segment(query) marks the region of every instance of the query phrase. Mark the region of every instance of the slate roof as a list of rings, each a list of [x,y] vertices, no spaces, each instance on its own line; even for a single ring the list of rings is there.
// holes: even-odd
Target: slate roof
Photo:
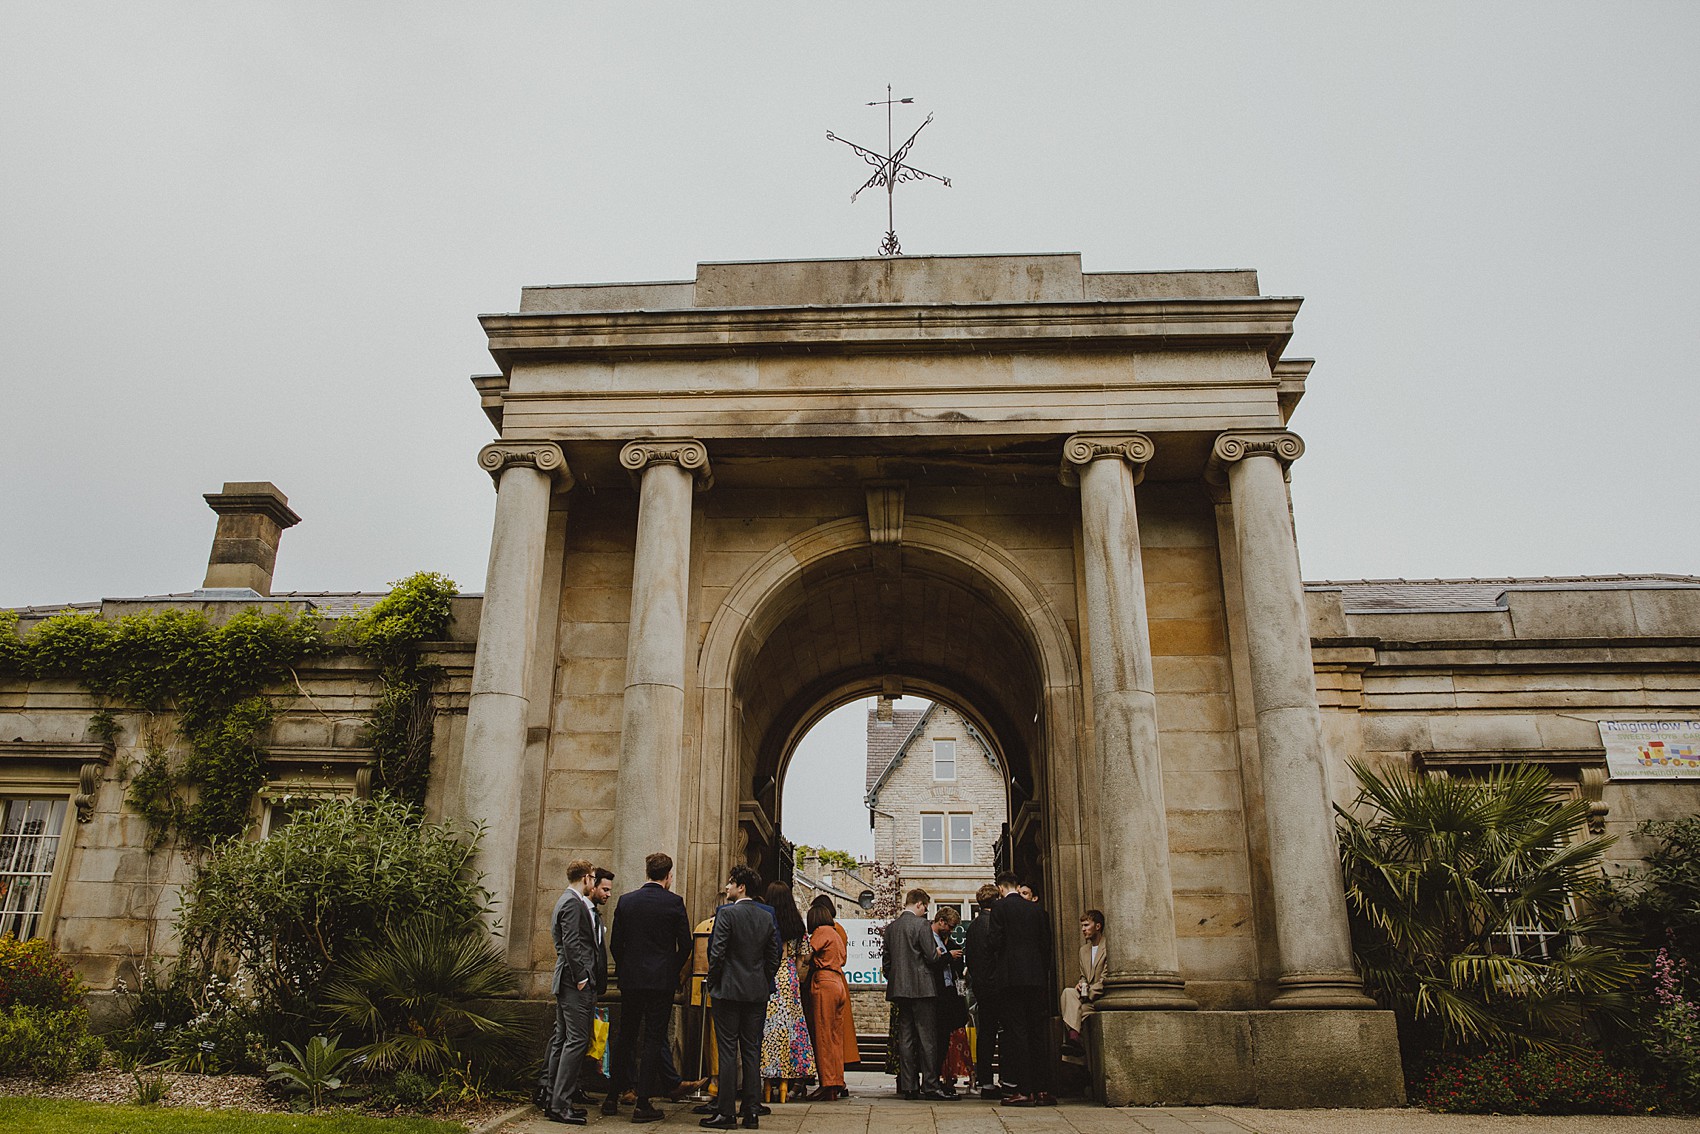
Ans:
[[[866,794],[871,794],[891,764],[900,753],[904,744],[928,710],[894,708],[891,722],[879,721],[874,709],[869,709],[867,724],[867,745]]]
[[[1507,609],[1507,594],[1512,591],[1592,591],[1662,589],[1700,589],[1700,577],[1668,574],[1419,580],[1391,579],[1369,580],[1331,580],[1306,582],[1305,590],[1315,592],[1340,591],[1346,613],[1482,612]]]
[[[269,596],[260,596],[252,592],[242,593],[241,589],[221,588],[132,597],[119,597],[87,602],[36,605],[10,608],[26,619],[49,617],[65,611],[99,611],[104,601],[140,604],[164,604],[174,602],[305,602],[315,611],[327,617],[336,617],[363,612],[376,604],[390,592],[385,591],[371,592],[291,591],[274,593]],[[459,597],[483,597],[477,593],[463,594]]]

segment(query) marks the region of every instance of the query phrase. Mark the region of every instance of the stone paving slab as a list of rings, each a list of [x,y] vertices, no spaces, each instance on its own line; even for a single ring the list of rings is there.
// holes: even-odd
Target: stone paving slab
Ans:
[[[1105,1108],[1086,1102],[1068,1102],[1056,1108],[1018,1109],[975,1100],[932,1104],[893,1099],[876,1101],[873,1105],[780,1103],[759,1124],[765,1134],[1698,1134],[1700,1119],[1665,1117],[1570,1116],[1566,1117],[1445,1115],[1414,1109],[1364,1110],[1264,1110],[1237,1107]],[[688,1106],[663,1104],[667,1119],[647,1126],[652,1131],[680,1134],[698,1130],[699,1117]],[[534,1110],[503,1126],[503,1134],[553,1134],[572,1128],[548,1121]],[[604,1134],[629,1126],[629,1107],[617,1118],[604,1118],[592,1107],[587,1129],[609,1124]]]
[[[891,1076],[856,1071],[846,1075],[852,1097],[825,1105],[799,1102],[772,1105],[772,1114],[761,1119],[761,1134],[1700,1134],[1700,1119],[1665,1117],[1570,1116],[1566,1117],[1445,1115],[1412,1108],[1372,1110],[1276,1110],[1236,1107],[1146,1107],[1106,1108],[1086,1100],[1065,1100],[1056,1108],[1006,1108],[992,1101],[965,1098],[955,1102],[912,1102],[898,1098]],[[700,1129],[690,1104],[660,1104],[668,1117],[646,1128],[659,1134],[687,1134]],[[554,1134],[574,1128],[551,1122],[534,1110],[503,1127],[504,1134]],[[615,1134],[615,1128],[629,1127],[629,1106],[616,1118],[604,1118],[592,1106],[587,1128],[613,1123],[598,1134]]]

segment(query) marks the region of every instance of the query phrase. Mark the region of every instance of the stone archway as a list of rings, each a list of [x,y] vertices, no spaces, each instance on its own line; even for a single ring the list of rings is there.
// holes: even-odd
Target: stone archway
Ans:
[[[591,854],[635,880],[648,850],[667,849],[693,908],[707,907],[740,839],[771,839],[779,765],[792,732],[845,690],[937,686],[981,714],[1044,818],[1052,908],[1090,900],[1103,909],[1112,946],[1093,1075],[1106,1100],[1395,1100],[1391,1017],[1371,1011],[1354,966],[1328,797],[1326,750],[1285,480],[1304,445],[1286,429],[1311,364],[1283,357],[1299,301],[1259,294],[1254,273],[1084,273],[1076,255],[700,264],[694,281],[526,289],[518,312],[483,317],[500,373],[474,379],[500,437],[479,455],[498,485],[490,571],[458,758],[441,791],[443,810],[490,825],[478,864],[513,924],[537,927],[509,953],[544,988],[553,948],[537,914],[566,862]],[[1201,1068],[1199,1045],[1233,1056]],[[1337,1090],[1341,1067],[1361,1081]]]
[[[1078,655],[1064,617],[1011,555],[983,536],[937,518],[913,518],[903,525],[901,543],[874,544],[864,520],[839,520],[797,534],[751,566],[731,589],[705,636],[697,673],[702,709],[700,794],[690,839],[692,873],[716,879],[731,847],[755,862],[771,858],[783,761],[798,738],[827,710],[853,696],[901,689],[961,705],[1000,745],[1012,785],[1012,813],[1026,805],[1042,817],[1032,850],[1050,892],[1071,903],[1085,899],[1090,862],[1088,797],[1071,752],[1080,722]]]

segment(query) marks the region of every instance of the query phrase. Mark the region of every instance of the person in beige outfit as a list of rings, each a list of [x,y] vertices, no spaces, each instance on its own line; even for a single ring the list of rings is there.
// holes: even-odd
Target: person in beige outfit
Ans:
[[[1085,1018],[1095,1012],[1095,1001],[1102,995],[1108,967],[1108,951],[1104,931],[1104,914],[1096,909],[1089,909],[1080,918],[1080,929],[1083,940],[1079,950],[1079,978],[1074,985],[1062,991],[1060,1003],[1061,1015],[1071,1040],[1078,1041]]]

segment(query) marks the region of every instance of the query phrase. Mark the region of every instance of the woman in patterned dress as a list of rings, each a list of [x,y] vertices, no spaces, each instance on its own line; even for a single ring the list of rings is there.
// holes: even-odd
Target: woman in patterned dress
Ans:
[[[809,951],[805,925],[789,885],[775,881],[766,889],[766,903],[773,908],[781,940],[782,960],[775,979],[776,989],[768,1000],[761,1053],[761,1075],[768,1082],[773,1100],[784,1102],[794,1081],[814,1078],[816,1071],[816,1061],[803,1010],[800,973],[806,973]]]

